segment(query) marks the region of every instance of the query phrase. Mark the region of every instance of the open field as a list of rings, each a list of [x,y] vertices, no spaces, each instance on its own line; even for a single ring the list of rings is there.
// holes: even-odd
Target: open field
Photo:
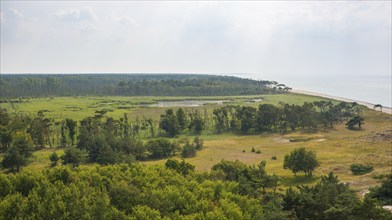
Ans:
[[[321,131],[317,133],[294,132],[282,134],[278,133],[264,133],[260,135],[253,135],[243,136],[227,133],[221,135],[205,133],[202,137],[205,141],[204,149],[198,152],[198,156],[185,160],[195,165],[198,171],[209,171],[212,166],[222,160],[239,160],[249,165],[256,164],[263,160],[267,160],[267,171],[283,177],[282,184],[283,188],[300,184],[311,184],[316,182],[320,175],[333,171],[343,181],[348,183],[362,195],[369,187],[378,184],[377,180],[373,179],[374,175],[385,174],[391,171],[392,163],[392,120],[391,115],[367,109],[364,109],[363,114],[365,121],[362,130],[349,130],[342,124],[329,131]],[[280,104],[278,102],[301,104],[306,101],[310,102],[325,99],[301,94],[284,94],[280,95],[245,96],[233,97],[117,97],[62,97],[34,99],[27,103],[14,104],[15,110],[34,115],[38,110],[48,109],[47,116],[59,119],[68,118],[79,120],[85,117],[93,115],[95,110],[106,108],[114,109],[107,115],[120,118],[124,113],[129,114],[130,119],[143,116],[158,119],[160,115],[167,108],[153,107],[142,107],[137,104],[154,103],[158,100],[195,100],[199,99],[218,100],[230,100],[229,104],[250,105],[255,107],[262,103]],[[321,166],[316,170],[314,179],[306,179],[301,172],[296,178],[289,170],[283,170],[283,156],[298,147],[305,147],[310,150],[316,151]],[[57,149],[45,149],[34,153],[35,157],[27,169],[43,169],[49,166],[49,155]],[[351,174],[350,167],[353,163],[368,164],[374,166],[374,172],[361,176],[355,176]],[[140,162],[146,165],[162,164],[167,160],[146,161]],[[189,107],[193,109],[206,109],[210,111],[218,105],[207,105],[199,107]],[[126,101],[132,107],[128,109],[119,109]],[[0,106],[12,110],[11,104],[4,103]],[[248,100],[262,98],[263,102],[248,102]],[[261,151],[261,154],[251,153],[252,147]],[[191,136],[182,136],[178,138],[194,138]],[[272,160],[271,156],[276,156],[278,160]],[[56,150],[61,154],[63,150]]]

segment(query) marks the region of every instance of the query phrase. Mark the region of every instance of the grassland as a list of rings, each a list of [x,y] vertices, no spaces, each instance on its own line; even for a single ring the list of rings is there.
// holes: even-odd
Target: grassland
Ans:
[[[259,99],[263,99],[262,103],[268,103],[276,105],[280,102],[292,104],[301,104],[306,101],[310,102],[322,99],[327,101],[327,99],[298,94],[280,94],[278,95],[239,96],[228,97],[224,96],[192,97],[158,97],[154,96],[142,97],[110,97],[112,96],[92,97],[85,96],[77,97],[53,97],[26,99],[21,99],[22,103],[0,103],[0,107],[8,109],[9,112],[21,112],[33,116],[40,110],[44,110],[47,117],[53,118],[59,120],[66,118],[70,118],[76,120],[80,120],[86,117],[94,115],[94,111],[108,110],[107,116],[115,118],[119,118],[128,113],[129,120],[136,120],[136,117],[143,117],[155,119],[159,119],[160,115],[168,108],[160,108],[148,106],[159,101],[172,101],[195,100],[223,100],[225,104],[238,105],[248,105],[257,107],[261,102],[249,102],[250,100]],[[199,107],[186,107],[187,109],[194,110],[198,109],[204,111],[205,108],[211,114],[213,108],[218,106],[210,104]]]
[[[212,166],[222,160],[239,160],[249,165],[256,164],[263,160],[267,160],[267,172],[275,173],[282,177],[282,188],[302,184],[311,184],[316,182],[320,175],[333,171],[343,181],[348,183],[362,195],[369,187],[378,184],[374,176],[391,172],[392,162],[392,117],[387,114],[366,109],[362,112],[366,122],[361,130],[349,130],[342,124],[331,130],[316,133],[294,132],[281,134],[275,133],[264,133],[260,135],[254,135],[242,136],[228,133],[219,135],[206,133],[202,137],[205,141],[205,148],[198,152],[197,156],[186,160],[195,165],[198,171],[209,171]],[[132,118],[144,116],[158,119],[164,108],[138,106],[138,104],[153,103],[159,100],[207,99],[198,97],[82,97],[56,97],[51,99],[47,98],[33,99],[28,102],[13,105],[16,110],[30,114],[34,114],[39,110],[48,109],[47,116],[59,118],[71,118],[79,120],[92,114],[101,108],[109,108],[114,109],[107,115],[120,118],[125,112]],[[316,152],[321,166],[316,170],[314,178],[309,179],[300,174],[296,177],[288,170],[283,169],[283,156],[298,147],[305,147]],[[257,106],[261,103],[246,102],[251,99],[262,98],[262,103],[278,104],[280,102],[296,104],[300,104],[306,101],[325,100],[321,98],[297,94],[285,94],[281,95],[246,96],[232,97],[208,97],[209,100],[230,100],[229,104],[235,104]],[[49,166],[48,156],[57,149],[45,149],[34,153],[35,157],[27,169],[42,169]],[[357,176],[351,174],[350,165],[354,163],[360,163],[374,166],[374,171],[368,174]],[[148,166],[154,164],[162,164],[167,160],[157,160],[141,162]],[[192,109],[206,109],[210,111],[217,106],[214,105],[199,106]],[[133,107],[128,109],[118,109],[126,102]],[[2,104],[0,107],[7,108],[12,111],[10,104]],[[252,147],[262,152],[258,154],[251,152]],[[190,136],[182,136],[178,138],[193,138]],[[271,156],[276,156],[278,160],[272,160]],[[56,151],[61,154],[61,150]]]

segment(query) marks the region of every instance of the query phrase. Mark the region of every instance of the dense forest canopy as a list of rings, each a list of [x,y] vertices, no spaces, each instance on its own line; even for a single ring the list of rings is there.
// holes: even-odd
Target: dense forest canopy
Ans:
[[[0,98],[30,97],[55,96],[96,95],[143,96],[206,96],[229,95],[252,95],[278,93],[288,90],[289,88],[274,81],[270,81],[246,79],[232,76],[204,75],[197,74],[0,74]]]

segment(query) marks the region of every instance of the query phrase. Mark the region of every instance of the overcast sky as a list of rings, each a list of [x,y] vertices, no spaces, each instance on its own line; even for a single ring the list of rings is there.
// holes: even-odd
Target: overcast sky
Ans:
[[[52,1],[1,1],[1,73],[140,73],[144,72],[155,73],[215,73],[250,76],[254,78],[275,79],[296,76],[302,77],[371,75],[378,76],[391,76],[391,1],[365,2],[323,2],[319,1],[273,2],[268,1],[256,2],[187,2],[183,1],[163,2],[151,1],[147,2],[127,1],[113,2],[95,1],[72,1],[68,2]]]

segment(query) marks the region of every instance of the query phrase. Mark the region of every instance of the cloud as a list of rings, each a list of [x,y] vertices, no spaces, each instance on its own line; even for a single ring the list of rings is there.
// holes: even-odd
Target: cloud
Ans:
[[[9,8],[6,12],[1,12],[0,14],[0,18],[1,22],[12,21],[23,21],[24,19],[24,17],[23,13],[13,8]]]
[[[82,24],[78,27],[78,31],[79,30],[82,32],[89,33],[93,33],[98,31],[102,31],[103,30],[95,26],[87,24]]]
[[[92,9],[93,8],[85,7],[84,8],[78,9],[74,9],[62,10],[58,11],[55,13],[55,17],[60,21],[78,21],[89,20],[94,21],[98,20],[98,18]]]
[[[12,19],[19,20],[24,19],[24,15],[19,11],[13,8],[11,8],[7,11],[10,13],[7,13],[7,18]]]
[[[123,16],[114,16],[112,19],[117,22],[118,22],[123,25],[130,26],[137,26],[137,24],[130,16],[126,15],[121,15]]]

